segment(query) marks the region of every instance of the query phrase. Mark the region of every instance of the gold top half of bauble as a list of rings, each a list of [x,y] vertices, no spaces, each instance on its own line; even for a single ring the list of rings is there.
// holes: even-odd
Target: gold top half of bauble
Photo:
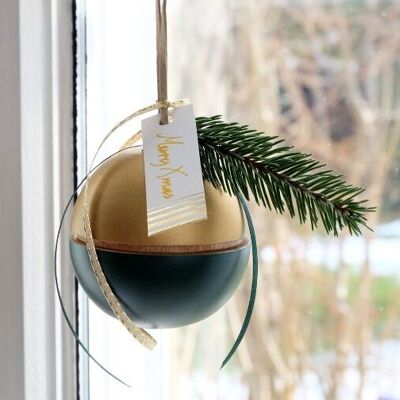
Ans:
[[[205,180],[204,184],[208,218],[206,220],[190,223],[176,227],[149,237],[147,233],[147,215],[143,156],[141,148],[130,148],[112,157],[97,169],[90,178],[88,196],[90,204],[90,220],[96,247],[108,250],[126,252],[155,253],[196,253],[225,251],[240,248],[247,244],[245,220],[238,199],[230,196]],[[83,220],[84,212],[84,198],[82,190],[74,206],[71,225],[71,232],[73,240],[84,243],[85,237]]]

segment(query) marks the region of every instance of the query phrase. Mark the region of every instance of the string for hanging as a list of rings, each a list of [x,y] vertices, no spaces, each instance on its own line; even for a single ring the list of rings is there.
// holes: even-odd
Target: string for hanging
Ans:
[[[167,72],[167,61],[168,57],[167,44],[167,11],[166,13],[167,0],[156,0],[156,47],[157,69],[157,78],[158,100],[164,106],[159,109],[160,120],[160,124],[168,124],[168,95]]]

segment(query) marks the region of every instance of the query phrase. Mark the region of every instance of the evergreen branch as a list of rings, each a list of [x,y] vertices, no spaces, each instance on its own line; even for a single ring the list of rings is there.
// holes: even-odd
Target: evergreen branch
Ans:
[[[365,205],[366,200],[355,200],[365,189],[346,184],[341,175],[336,175],[330,170],[323,170],[324,165],[312,159],[310,155],[292,151],[292,147],[280,144],[284,141],[275,136],[269,136],[235,123],[224,123],[219,115],[213,117],[197,117],[196,121],[203,177],[216,187],[220,187],[231,195],[241,194],[249,201],[251,193],[257,203],[281,213],[287,210],[292,218],[298,216],[300,223],[304,223],[309,219],[313,230],[321,221],[327,233],[333,232],[336,236],[340,230],[347,228],[351,234],[361,235],[361,226],[367,227],[366,214],[376,209]]]

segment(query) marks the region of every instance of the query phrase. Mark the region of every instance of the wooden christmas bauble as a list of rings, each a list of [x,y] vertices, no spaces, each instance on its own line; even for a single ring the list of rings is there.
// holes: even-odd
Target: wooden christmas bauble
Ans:
[[[249,258],[250,248],[245,233],[245,221],[238,200],[205,181],[205,190],[208,219],[203,221],[186,224],[149,237],[147,233],[147,221],[143,158],[141,148],[126,150],[111,158],[98,168],[89,181],[90,218],[94,240],[99,260],[107,280],[126,311],[139,326],[151,328],[165,328],[182,326],[201,320],[219,309],[231,296],[241,280]],[[99,287],[91,267],[86,247],[83,221],[84,211],[84,201],[82,192],[76,201],[72,216],[70,246],[70,252],[77,278],[89,296],[102,310],[113,315]]]

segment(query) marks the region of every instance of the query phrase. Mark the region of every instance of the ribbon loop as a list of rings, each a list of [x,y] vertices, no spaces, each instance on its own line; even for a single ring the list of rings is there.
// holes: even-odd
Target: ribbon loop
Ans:
[[[84,225],[87,249],[91,265],[99,285],[112,311],[117,318],[136,340],[140,342],[144,347],[151,349],[156,345],[155,339],[146,331],[135,324],[126,313],[107,281],[97,256],[92,229],[90,222],[90,202],[88,198],[89,184],[91,174],[103,163],[115,155],[129,148],[136,147],[132,145],[141,138],[141,131],[132,136],[122,149],[114,153],[102,161],[95,167],[93,167],[98,154],[103,146],[112,135],[120,128],[130,121],[140,116],[155,110],[170,107],[174,108],[182,105],[189,104],[188,100],[182,99],[171,102],[167,101],[157,102],[149,106],[143,108],[131,114],[114,126],[103,139],[98,147],[90,164],[89,171],[86,176],[78,186],[70,198],[63,212],[56,240],[54,260],[55,278],[57,293],[61,306],[63,314],[71,331],[74,335],[78,343],[94,362],[115,379],[128,386],[129,386],[110,372],[97,361],[89,352],[76,333],[63,305],[57,277],[57,252],[62,226],[67,210],[79,188],[84,184],[83,194],[84,196]],[[228,354],[222,363],[221,368],[228,362],[235,352],[240,344],[248,328],[254,307],[256,295],[258,272],[258,264],[257,247],[255,231],[249,210],[245,200],[239,193],[238,198],[245,214],[250,233],[252,249],[253,269],[250,298],[242,327],[237,338]]]

